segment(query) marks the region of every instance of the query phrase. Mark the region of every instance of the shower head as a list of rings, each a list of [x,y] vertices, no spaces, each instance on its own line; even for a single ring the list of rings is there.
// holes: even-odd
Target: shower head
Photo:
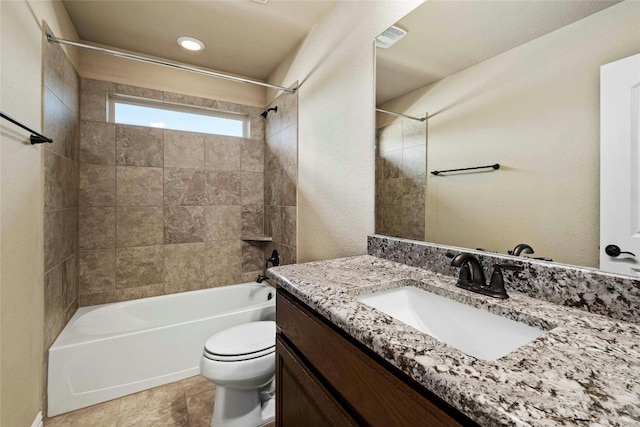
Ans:
[[[270,111],[272,111],[277,112],[278,110],[277,106],[275,107],[273,107],[266,110],[260,114],[264,119],[267,119],[267,116]]]

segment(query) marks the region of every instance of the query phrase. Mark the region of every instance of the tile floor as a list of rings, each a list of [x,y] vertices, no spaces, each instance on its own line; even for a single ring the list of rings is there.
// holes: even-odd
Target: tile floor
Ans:
[[[134,426],[138,427],[155,426],[206,427],[210,426],[215,393],[215,386],[203,376],[200,375],[157,387],[117,399],[74,411],[44,420],[44,427],[117,427]],[[267,426],[273,427],[276,423],[271,423]]]

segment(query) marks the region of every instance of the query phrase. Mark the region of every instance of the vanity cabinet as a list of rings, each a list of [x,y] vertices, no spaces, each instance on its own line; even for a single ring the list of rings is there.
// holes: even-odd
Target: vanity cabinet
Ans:
[[[276,425],[280,427],[369,425],[374,426],[447,426],[478,425],[456,410],[384,360],[324,319],[284,289],[279,288],[277,293],[276,312],[278,330],[276,344]]]

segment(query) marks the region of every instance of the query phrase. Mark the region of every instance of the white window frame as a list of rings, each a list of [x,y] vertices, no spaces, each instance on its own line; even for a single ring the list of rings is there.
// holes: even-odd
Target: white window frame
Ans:
[[[153,99],[115,93],[109,93],[107,96],[107,123],[124,124],[115,122],[115,104],[117,103],[148,107],[172,111],[190,113],[201,115],[206,115],[219,118],[223,118],[242,121],[242,138],[249,138],[250,132],[250,120],[247,114],[225,111],[215,109]],[[197,131],[177,130],[188,132],[195,132]],[[213,133],[206,133],[212,135],[222,135]]]

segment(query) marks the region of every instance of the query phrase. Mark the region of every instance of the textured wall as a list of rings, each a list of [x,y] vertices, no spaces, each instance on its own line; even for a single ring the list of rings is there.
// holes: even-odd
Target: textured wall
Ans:
[[[33,423],[42,407],[43,339],[45,335],[44,314],[44,208],[45,160],[47,147],[29,144],[29,133],[2,119],[0,128],[0,270],[0,426],[27,426]],[[44,53],[42,23],[44,19],[62,36],[71,40],[78,38],[61,2],[42,1],[32,2],[22,1],[0,2],[0,67],[0,110],[33,128],[46,134],[42,123],[44,102],[48,100],[43,82]],[[57,151],[59,159],[65,157],[62,151]],[[55,149],[62,148],[56,140]]]
[[[79,302],[81,306],[153,296],[255,280],[264,265],[263,245],[242,242],[242,235],[264,234],[264,121],[259,115],[262,109],[224,102],[90,79],[81,79],[81,128],[79,198],[80,207],[79,234],[80,249]],[[105,123],[106,93],[118,93],[249,114],[251,132],[250,139]]]
[[[43,337],[43,183],[42,148],[29,144],[29,133],[4,120],[0,120],[0,387],[0,426],[30,426],[41,408],[42,393]],[[42,82],[42,34],[38,23],[25,1],[8,2],[2,1],[0,5],[0,110],[41,132]]]
[[[427,141],[426,128],[426,123],[404,118],[399,118],[391,124],[376,130],[376,233],[397,237],[421,240],[425,239],[425,182]]]
[[[374,231],[375,141],[374,54],[373,41],[375,37],[419,4],[422,1],[387,1],[359,2],[339,2],[310,33],[269,78],[269,82],[288,86],[299,80],[298,198],[298,227],[297,243],[298,261],[319,260],[366,253],[366,236]]]
[[[265,255],[269,256],[274,249],[279,252],[282,264],[296,263],[297,231],[297,120],[298,109],[297,94],[284,93],[271,103],[268,108],[278,107],[277,113],[271,112],[268,116],[265,133],[265,233],[272,237],[273,241],[266,246]]]
[[[417,115],[429,111],[428,171],[500,163],[503,167],[497,172],[436,176],[427,175],[427,241],[470,248],[480,247],[504,253],[519,243],[528,242],[537,254],[565,263],[586,266],[598,266],[599,226],[599,77],[601,65],[640,52],[640,2],[623,2],[446,78],[385,105],[386,109]]]

